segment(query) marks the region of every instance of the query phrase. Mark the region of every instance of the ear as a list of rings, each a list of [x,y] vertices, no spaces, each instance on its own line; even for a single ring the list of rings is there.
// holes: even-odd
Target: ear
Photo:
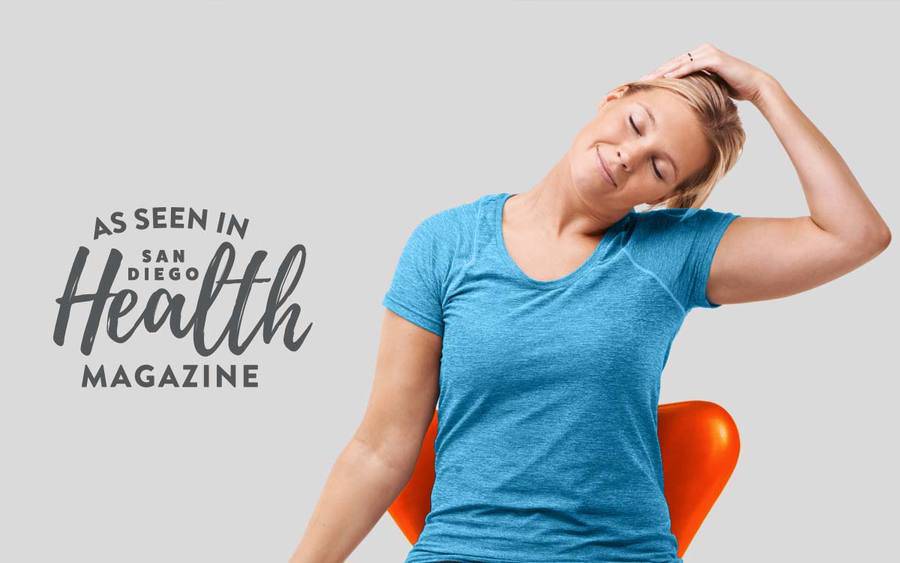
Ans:
[[[617,99],[621,98],[626,91],[628,86],[623,86],[611,91],[610,91],[602,101],[598,104],[597,108],[598,112],[607,102]]]
[[[647,202],[646,203],[652,206],[654,206],[667,200],[673,197],[674,197],[675,193],[673,191],[672,193],[666,194],[657,198],[657,199]]]

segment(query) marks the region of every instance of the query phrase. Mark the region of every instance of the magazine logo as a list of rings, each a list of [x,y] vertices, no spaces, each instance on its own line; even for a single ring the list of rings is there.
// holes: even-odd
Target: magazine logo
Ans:
[[[221,348],[237,356],[242,355],[256,339],[268,344],[275,342],[294,352],[300,349],[313,324],[301,325],[301,306],[291,299],[300,281],[306,261],[306,247],[295,243],[275,266],[265,250],[255,250],[241,270],[235,266],[238,252],[230,240],[244,240],[250,220],[222,212],[215,214],[206,209],[175,207],[136,208],[132,213],[116,211],[106,220],[96,217],[93,240],[116,236],[129,230],[190,229],[217,233],[227,237],[203,264],[185,248],[165,249],[144,248],[129,256],[116,248],[110,248],[105,258],[97,258],[86,245],[78,247],[61,295],[55,300],[58,306],[52,340],[59,346],[76,337],[82,355],[90,356],[97,338],[105,336],[115,343],[124,343],[137,332],[160,333],[180,339],[190,339],[197,354],[205,358]],[[177,366],[144,363],[131,370],[122,365],[106,367],[102,363],[97,366],[84,364],[81,387],[258,387],[256,364],[226,365],[194,364]],[[85,288],[81,277],[90,269],[100,270],[98,285]],[[72,323],[72,312],[79,309],[87,311],[84,324]],[[248,311],[248,302],[264,291],[263,305]],[[145,282],[162,282],[165,286],[150,290]],[[215,309],[217,321],[210,318]]]

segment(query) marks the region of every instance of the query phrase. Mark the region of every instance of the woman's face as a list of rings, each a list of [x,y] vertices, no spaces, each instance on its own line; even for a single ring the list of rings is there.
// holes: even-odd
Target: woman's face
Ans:
[[[605,201],[617,208],[625,209],[644,203],[655,204],[671,196],[676,186],[684,179],[700,170],[711,155],[697,120],[689,106],[677,95],[668,91],[657,88],[622,97],[622,90],[612,91],[600,105],[596,116],[577,135],[570,150],[569,162],[575,187],[586,201],[597,202],[599,208]],[[612,176],[614,184],[607,181],[602,169],[601,158]]]

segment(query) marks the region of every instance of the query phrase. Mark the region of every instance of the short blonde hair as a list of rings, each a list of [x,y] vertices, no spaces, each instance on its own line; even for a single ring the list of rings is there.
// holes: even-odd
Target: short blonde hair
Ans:
[[[716,74],[697,71],[679,78],[663,78],[625,83],[616,89],[625,89],[623,97],[642,91],[657,88],[665,89],[681,96],[693,110],[705,135],[712,156],[701,170],[679,183],[674,190],[674,195],[653,207],[661,205],[667,208],[689,208],[702,206],[716,184],[735,164],[739,158],[746,138],[736,106],[728,94],[730,88],[724,80]]]

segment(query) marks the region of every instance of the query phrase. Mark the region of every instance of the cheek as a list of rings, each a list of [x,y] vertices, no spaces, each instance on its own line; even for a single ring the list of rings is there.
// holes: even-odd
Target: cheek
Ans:
[[[668,185],[661,182],[656,177],[652,170],[642,170],[639,176],[642,184],[649,195],[660,196],[667,194],[669,191]]]
[[[659,189],[658,184],[654,182],[652,177],[649,175],[644,167],[639,166],[638,170],[632,172],[629,177],[629,183],[635,191],[645,194],[650,195],[654,194]]]
[[[595,122],[591,128],[591,134],[595,140],[603,143],[609,147],[613,147],[622,142],[628,139],[627,118],[617,115],[609,115]]]
[[[630,178],[627,190],[636,197],[642,200],[649,201],[668,196],[670,191],[668,187],[660,183],[654,178],[649,177],[645,171],[641,170]]]

